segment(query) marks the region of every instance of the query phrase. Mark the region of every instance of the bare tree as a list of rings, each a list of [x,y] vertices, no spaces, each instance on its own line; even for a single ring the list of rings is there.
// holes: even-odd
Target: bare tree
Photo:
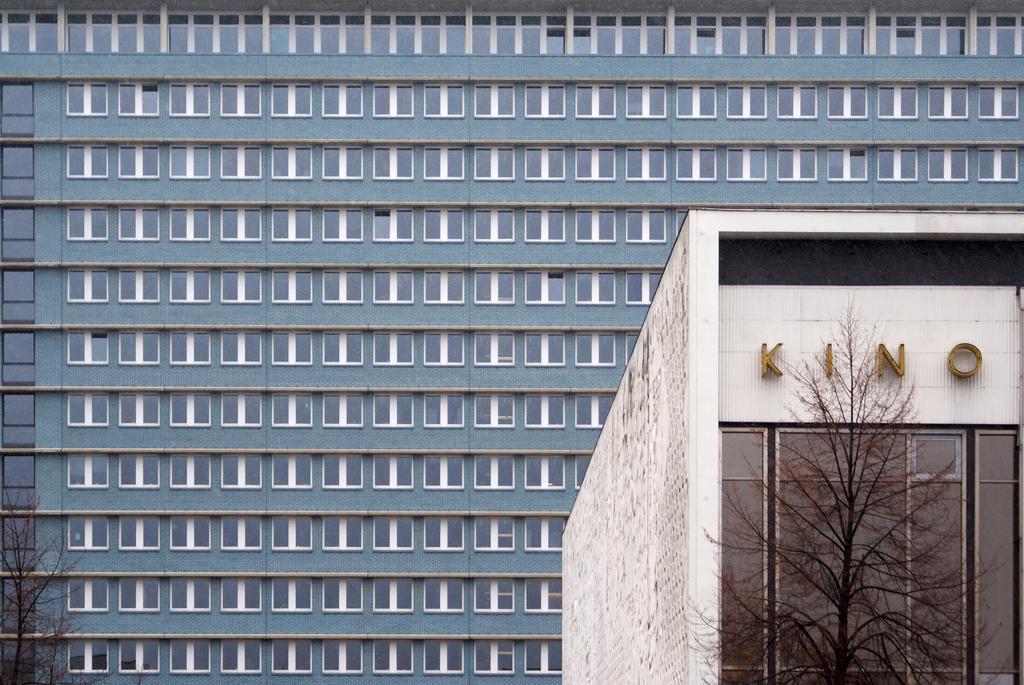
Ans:
[[[19,496],[17,489],[5,489],[3,506],[0,510],[0,531],[2,535],[2,549],[0,553],[0,633],[0,683],[14,685],[55,685],[59,683],[79,682],[79,678],[69,672],[67,639],[72,631],[72,619],[68,612],[69,589],[67,575],[73,568],[76,560],[70,556],[60,532],[55,535],[40,535],[36,515],[39,502],[26,491]]]
[[[864,328],[850,310],[838,324],[833,343],[818,359],[787,368],[799,385],[792,410],[794,429],[780,432],[763,478],[759,462],[757,477],[725,490],[723,508],[722,616],[716,627],[724,678],[731,681],[836,685],[962,682],[966,648],[965,607],[969,583],[963,571],[960,530],[961,494],[953,471],[959,467],[939,443],[928,447],[914,439],[914,386],[892,372],[880,378],[883,362],[874,329]],[[748,458],[760,462],[761,452]]]

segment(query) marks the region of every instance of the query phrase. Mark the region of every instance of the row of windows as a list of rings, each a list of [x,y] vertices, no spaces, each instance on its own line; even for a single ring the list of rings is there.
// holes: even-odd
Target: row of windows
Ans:
[[[161,591],[169,596],[170,612],[210,612],[212,605],[224,613],[261,612],[265,601],[273,612],[311,613],[318,604],[324,613],[346,612],[360,613],[369,607],[374,612],[427,612],[462,613],[466,611],[466,589],[472,593],[470,605],[474,613],[510,613],[515,611],[516,595],[526,613],[560,613],[562,609],[562,581],[557,579],[548,580],[476,579],[468,582],[460,579],[374,579],[367,583],[361,578],[275,578],[265,581],[257,578],[203,579],[175,578],[165,581],[154,578],[72,578],[69,582],[69,610],[73,612],[108,612],[111,602],[119,612],[160,612]],[[112,591],[118,593],[116,598],[109,596]]]
[[[424,394],[421,399],[411,394],[374,394],[371,399],[372,425],[377,428],[413,428],[416,424],[414,406],[420,406],[424,428],[462,428],[469,425],[479,428],[516,428],[516,405],[524,415],[523,425],[527,428],[565,428],[567,395],[556,394],[528,395],[518,401],[514,394],[472,394],[469,400],[463,394]],[[221,427],[263,427],[262,393],[255,392],[238,394],[174,393],[168,394],[169,416],[161,410],[160,393],[119,393],[116,398],[119,427],[160,427],[165,420],[170,427],[210,427],[219,412]],[[312,427],[315,420],[327,428],[363,427],[366,398],[360,394],[322,394],[322,413],[315,411],[314,394],[270,394],[271,426],[283,428]],[[67,397],[67,425],[75,427],[102,427],[110,424],[108,395],[104,393],[70,393]],[[572,395],[569,402],[575,406],[575,427],[599,429],[612,405],[613,395]],[[467,404],[473,415],[466,416]]]
[[[514,518],[423,518],[421,537],[412,517],[373,517],[373,551],[413,551],[418,538],[424,551],[463,551],[465,547],[464,527],[473,529],[473,550],[514,552],[517,527],[524,538],[526,551],[552,551],[561,549],[564,521],[560,518],[528,518],[518,527]],[[270,517],[271,551],[314,551],[315,529],[322,529],[322,551],[362,551],[365,545],[363,519],[358,517]],[[118,521],[118,549],[124,551],[157,551],[161,549],[161,528],[166,536],[169,528],[169,551],[211,551],[213,544],[210,517],[169,517],[169,526],[157,517],[135,517],[119,516]],[[263,527],[261,517],[251,517],[220,517],[221,526],[220,549],[227,551],[262,551]],[[109,549],[108,522],[105,517],[69,517],[68,549],[97,551]]]
[[[481,456],[464,458],[459,456],[375,456],[372,460],[372,489],[413,489],[415,475],[421,477],[425,490],[463,490],[466,468],[472,463],[474,490],[514,490],[518,458],[507,456]],[[314,481],[319,481],[323,489],[363,489],[366,458],[360,455],[344,456],[275,455],[270,458],[270,482],[272,489],[312,489]],[[211,489],[220,462],[219,487],[225,490],[262,488],[264,460],[259,456],[169,456],[170,489]],[[101,454],[68,456],[68,488],[106,489],[108,485],[108,464],[117,470],[116,480],[120,489],[159,489],[161,485],[161,468],[169,468],[157,455],[122,455],[114,458]],[[565,490],[567,458],[551,456],[527,456],[522,459],[522,477],[526,490]],[[5,457],[4,487],[31,487],[34,482],[30,457]],[[569,460],[575,475],[575,487],[579,489],[589,464],[589,457],[578,457]]]
[[[269,223],[271,241],[276,242],[311,242],[316,232],[324,242],[360,242],[364,240],[364,224],[372,227],[372,241],[377,242],[412,242],[415,235],[422,235],[423,242],[462,242],[466,240],[466,225],[469,220],[473,242],[515,242],[517,234],[527,242],[565,242],[575,226],[574,236],[577,243],[614,243],[617,239],[617,226],[624,227],[626,243],[665,242],[669,213],[657,210],[573,209],[546,210],[482,208],[476,209],[328,209],[286,208],[262,209],[197,207],[162,210],[158,208],[72,207],[67,208],[67,238],[72,241],[104,241],[114,232],[120,241],[160,241],[162,223],[169,226],[169,241],[208,241],[219,230],[221,242],[258,242],[262,240],[264,222]],[[32,237],[33,229],[30,215],[27,230]]]
[[[466,300],[466,281],[472,279],[474,304],[516,304],[516,280],[525,291],[525,304],[556,305],[566,304],[566,277],[574,276],[577,304],[615,304],[617,285],[622,279],[616,271],[584,272],[527,271],[519,278],[514,271],[473,271],[471,276],[460,270],[423,272],[421,284],[419,273],[404,271],[372,271],[373,303],[378,304],[411,304],[415,301],[414,283],[420,284],[424,304],[463,304]],[[171,270],[163,278],[157,269],[119,269],[117,273],[117,300],[122,303],[160,303],[161,280],[170,293],[168,301],[172,303],[210,303],[215,296],[211,285],[219,280],[221,303],[256,304],[263,302],[262,270],[218,270],[199,269]],[[312,304],[315,273],[323,304],[359,304],[363,302],[364,273],[360,271],[273,271],[269,272],[272,304]],[[72,269],[67,272],[67,302],[72,303],[104,303],[109,301],[109,274],[107,269]],[[660,281],[660,272],[624,272],[626,305],[648,305]]]
[[[269,660],[270,673],[291,674],[313,673],[314,653],[324,674],[358,674],[364,672],[364,660],[371,662],[373,674],[411,674],[415,672],[414,653],[422,656],[422,674],[459,674],[465,672],[466,644],[460,640],[444,641],[427,640],[421,642],[376,640],[364,642],[357,640],[273,640],[265,643],[255,640],[171,640],[166,648],[157,641],[120,640],[117,644],[119,659],[118,672],[148,675],[160,673],[161,652],[169,664],[168,673],[194,674],[211,672],[211,659],[220,658],[220,674],[262,674],[264,659]],[[517,644],[512,641],[475,641],[470,644],[474,673],[510,675],[516,673],[515,660],[518,651],[525,674],[560,674],[562,666],[562,642],[532,641]],[[106,673],[114,667],[107,663],[111,642],[96,640],[75,640],[69,644],[69,670],[73,673]]]
[[[527,148],[521,156],[525,163],[525,180],[560,181],[567,178],[566,158],[575,158],[575,179],[579,181],[616,181],[618,161],[624,155],[626,181],[664,181],[671,177],[671,157],[675,157],[675,181],[716,180],[718,164],[725,163],[727,181],[766,180],[767,148],[646,147],[625,149],[621,156],[615,148],[545,148]],[[869,148],[777,147],[778,180],[816,180],[818,153],[824,153],[828,181],[867,180],[867,155]],[[878,181],[916,180],[919,151],[926,155],[928,181],[968,180],[967,148],[877,148]],[[477,148],[473,150],[475,180],[515,181],[515,148]],[[1017,147],[979,148],[977,155],[978,181],[1017,181]],[[414,180],[414,148],[374,148],[374,180]],[[424,149],[424,180],[460,180],[464,179],[462,148]],[[159,179],[159,147],[120,147],[121,178]],[[226,148],[221,149],[224,161],[221,179],[261,179],[261,148]],[[69,178],[106,178],[106,146],[68,147]],[[312,148],[273,148],[274,179],[311,179]],[[380,227],[392,239],[412,239],[411,212],[404,227],[399,224],[400,213],[388,214],[388,224]],[[173,148],[170,152],[185,150],[190,160],[203,156],[203,176],[184,176],[180,178],[209,178],[209,147]],[[537,211],[535,223],[526,227],[543,241],[550,230],[550,213]],[[440,173],[453,175],[430,176],[430,152],[444,153],[440,160],[458,160],[453,166],[442,165]],[[289,217],[287,234],[310,236],[308,224],[300,230]],[[794,154],[806,159],[809,168],[797,170],[792,167]],[[555,241],[565,240],[560,213],[556,219]],[[244,166],[236,163],[244,153],[247,161]],[[97,174],[75,175],[89,168]]]
[[[567,94],[575,99],[575,118],[616,118],[618,109],[624,106],[626,119],[661,118],[671,116],[670,99],[674,91],[676,118],[716,118],[721,102],[727,118],[766,118],[772,88],[766,85],[625,85],[524,85],[518,90],[512,85],[376,85],[372,87],[372,117],[413,117],[417,98],[424,118],[466,117],[465,95],[471,92],[475,118],[515,117],[517,97],[522,98],[525,118],[565,118]],[[779,119],[817,119],[819,106],[829,119],[867,119],[869,90],[877,103],[877,117],[883,119],[917,119],[919,107],[930,119],[968,119],[970,89],[965,85],[922,86],[808,85],[775,85],[776,114]],[[117,83],[119,116],[160,116],[160,93],[169,94],[169,116],[208,116],[218,105],[210,99],[219,89],[208,84],[197,84]],[[364,85],[275,84],[270,86],[270,112],[273,117],[312,117],[314,110],[314,94],[319,98],[322,117],[363,117]],[[1016,86],[980,86],[972,95],[980,119],[1015,119],[1018,115],[1018,90]],[[260,117],[264,108],[261,85],[221,84],[219,110],[222,117]],[[108,113],[108,87],[106,83],[72,83],[68,85],[67,113],[71,115],[104,116]],[[624,103],[617,102],[624,93]]]
[[[575,366],[614,366],[616,362],[616,335],[612,333],[516,333],[512,332],[480,333],[436,333],[386,332],[371,334],[372,352],[367,360],[376,366],[410,366],[414,364],[414,345],[422,344],[423,365],[461,366],[466,364],[465,342],[468,337],[473,342],[472,361],[474,366],[515,366],[517,339],[527,366],[566,366],[565,340],[569,336]],[[109,360],[108,339],[115,334],[119,342],[118,362],[122,365],[160,364],[161,335],[165,345],[169,343],[171,365],[211,365],[211,337],[216,346],[216,335],[206,331],[160,333],[154,332],[68,332],[68,364],[107,365]],[[320,357],[324,365],[362,365],[364,361],[364,335],[360,332],[348,333],[272,332],[270,336],[269,359],[274,366],[311,366],[315,357]],[[262,334],[257,332],[220,332],[220,364],[226,366],[246,365],[257,366],[262,364],[264,343]],[[314,354],[314,338],[322,353]],[[627,347],[631,349],[633,340],[627,339]]]
[[[777,15],[771,27],[767,15],[603,15],[577,14],[557,16],[472,14],[435,15],[431,14],[373,15],[367,24],[364,15],[272,14],[266,21],[261,15],[213,14],[170,14],[165,28],[158,14],[67,13],[64,49],[70,52],[160,52],[163,36],[171,53],[424,54],[600,54],[762,55],[768,53],[767,31],[774,30],[776,55],[860,55],[868,52],[867,35],[875,34],[875,54],[914,55],[962,55],[968,53],[968,33],[974,33],[976,55],[1021,55],[1021,16],[981,15],[970,29],[965,15],[883,15],[873,18],[862,15]],[[58,14],[7,12],[2,18],[2,50],[53,52],[58,50]]]

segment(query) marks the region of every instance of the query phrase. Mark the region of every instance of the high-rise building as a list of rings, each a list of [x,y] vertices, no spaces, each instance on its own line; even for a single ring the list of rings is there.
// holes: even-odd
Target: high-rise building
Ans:
[[[78,559],[67,589],[77,635],[68,642],[67,663],[75,674],[109,673],[113,683],[158,673],[162,682],[269,682],[279,674],[304,673],[317,682],[376,680],[410,674],[447,682],[558,682],[561,668],[561,531],[680,223],[691,206],[1018,208],[1021,202],[1019,92],[1024,4],[937,3],[920,10],[843,3],[815,13],[742,2],[728,8],[659,3],[555,2],[473,6],[448,2],[370,3],[88,3],[73,1],[0,6],[0,148],[3,485],[7,502],[37,502],[36,538],[61,539]]]

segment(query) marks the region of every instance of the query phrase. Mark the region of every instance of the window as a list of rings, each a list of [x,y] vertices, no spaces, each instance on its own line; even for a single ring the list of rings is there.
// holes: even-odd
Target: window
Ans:
[[[159,550],[159,518],[139,518],[121,517],[119,522],[120,536],[119,549],[124,550]]]
[[[475,523],[475,550],[480,551],[512,551],[514,547],[514,520],[510,518],[476,518]]]
[[[308,271],[273,271],[272,276],[272,301],[277,304],[288,304],[311,303],[312,299],[312,274]]]
[[[357,84],[348,85],[323,85],[323,117],[362,117],[362,86]]]
[[[429,394],[424,396],[424,426],[429,427],[463,427],[463,411],[464,399],[462,395],[433,395]]]
[[[560,613],[562,609],[562,583],[561,579],[539,580],[527,579],[525,583],[525,612],[530,613]]]
[[[257,427],[261,425],[261,396],[257,394],[238,395],[234,394],[226,394],[221,396],[222,420],[222,426],[241,427]]]
[[[666,154],[666,149],[626,149],[626,180],[665,180]]]
[[[979,118],[1017,118],[1018,114],[1018,92],[1016,87],[1006,86],[999,87],[979,87]]]
[[[878,181],[913,181],[917,179],[917,149],[878,149]]]
[[[512,366],[515,362],[515,339],[513,333],[476,333],[475,338],[475,352],[474,365],[479,366]]]
[[[904,86],[900,87],[878,87],[878,118],[904,118],[913,119],[917,118],[917,88],[913,86]]]
[[[121,578],[119,584],[119,611],[124,612],[159,612],[159,580],[155,578],[143,578],[139,579],[127,578]]]
[[[325,394],[323,398],[324,420],[324,427],[361,427],[363,419],[363,400],[362,395],[347,395]]]
[[[593,334],[577,333],[575,337],[576,341],[576,357],[575,362],[577,366],[615,366],[615,335],[611,333],[597,333]]]
[[[576,428],[600,428],[603,424],[612,405],[613,396],[599,395],[576,395]]]
[[[576,15],[574,25],[573,45],[575,54],[600,54],[604,55],[619,54],[637,55],[642,54],[664,54],[665,38],[665,18],[661,16],[596,16]],[[596,29],[591,28],[592,21],[596,21]]]
[[[424,117],[462,117],[464,113],[463,85],[444,85],[436,86],[426,85],[424,89]]]
[[[206,209],[172,209],[170,215],[170,240],[175,241],[210,241],[210,211]]]
[[[716,150],[712,148],[703,149],[683,148],[677,148],[677,179],[691,181],[716,181]]]
[[[397,210],[379,209],[374,211],[374,233],[373,238],[375,242],[383,242],[412,241],[413,237],[412,220],[412,210]]]
[[[375,333],[374,338],[374,365],[412,365],[412,334],[406,333]]]
[[[312,458],[308,456],[276,456],[272,457],[273,477],[272,489],[311,489],[311,470]]]
[[[727,118],[766,118],[766,88],[762,86],[728,86],[727,91]]]
[[[777,118],[793,118],[814,119],[817,115],[816,105],[817,95],[817,89],[813,86],[779,86],[777,90],[778,103],[777,108]]]
[[[660,272],[643,272],[635,273],[627,273],[626,290],[626,298],[627,304],[650,304],[651,300],[659,282],[661,277]]]
[[[627,118],[666,118],[666,90],[664,86],[628,86],[626,90]]]
[[[210,86],[203,84],[170,84],[170,116],[210,116]]]
[[[158,116],[159,102],[158,84],[120,84],[118,88],[119,100],[119,116]]]
[[[563,17],[547,17],[545,26],[545,17],[535,16],[499,16],[475,15],[473,19],[472,39],[473,53],[478,54],[560,54],[564,52],[565,34],[565,21]]]
[[[271,156],[272,168],[272,178],[277,180],[286,179],[310,179],[312,175],[312,149],[308,147],[273,147]]]
[[[876,16],[876,54],[883,55],[964,55],[966,46],[966,16],[932,16],[919,15],[915,16]]]
[[[210,177],[210,152],[209,147],[187,146],[172,146],[170,150],[171,161],[170,178],[174,179],[193,178],[200,178],[204,179]]]
[[[195,518],[171,517],[170,522],[171,539],[170,548],[174,550],[210,550],[210,519],[205,517]]]
[[[576,210],[576,242],[615,242],[615,212],[610,210]]]
[[[243,303],[252,304],[261,302],[261,271],[221,271],[221,302],[226,303]]]
[[[106,488],[108,484],[107,467],[107,457],[103,455],[86,455],[82,456],[68,456],[68,488]]]
[[[108,398],[106,394],[90,394],[70,393],[68,397],[68,426],[106,426],[108,422]]]
[[[222,489],[259,489],[261,485],[261,462],[259,456],[223,456],[221,460],[222,471],[221,484]]]
[[[526,489],[541,489],[560,490],[564,489],[564,460],[560,457],[527,457],[525,461],[526,465]]]
[[[464,299],[463,288],[466,278],[462,271],[423,271],[423,303],[428,304],[462,304]]]
[[[335,456],[324,456],[323,461],[323,488],[328,489],[338,488],[351,489],[360,489],[362,485],[362,458],[358,456],[339,457]]]
[[[714,86],[680,86],[677,90],[677,104],[676,113],[678,118],[716,118],[716,90]]]
[[[426,147],[424,151],[424,178],[428,180],[461,180],[464,176],[463,162],[464,154],[463,148],[440,148]]]
[[[373,583],[373,612],[412,612],[412,579],[389,580],[385,579],[375,579]]]
[[[967,149],[928,149],[928,181],[967,181]]]
[[[661,211],[645,211],[629,211],[626,216],[627,222],[627,242],[665,242],[665,213]]]
[[[32,147],[4,146],[0,148],[0,196],[6,199],[29,198],[34,197],[34,155]]]
[[[615,272],[576,272],[576,304],[615,304]]]
[[[277,427],[300,427],[312,425],[312,395],[304,394],[273,394],[272,399],[272,426]]]
[[[319,53],[336,54],[340,52],[363,53],[363,16],[350,15],[343,18],[336,15],[285,15],[271,14],[270,19],[270,52],[275,54],[294,53],[304,54]],[[259,20],[258,14],[254,19]]]
[[[560,550],[562,545],[562,534],[564,523],[563,519],[533,518],[527,518],[525,522],[526,526],[526,551],[547,551]]]
[[[106,83],[89,83],[79,84],[69,83],[67,87],[67,115],[72,116],[76,115],[83,116],[106,116],[108,111],[107,88]]]
[[[866,118],[866,87],[860,86],[829,86],[828,91],[828,118]]]
[[[539,211],[531,210],[526,212],[526,242],[565,242],[564,213],[560,211],[545,210]]]
[[[371,52],[375,54],[395,53],[400,54],[462,54],[465,49],[465,16],[423,16],[399,15],[397,16],[373,16],[371,20]],[[357,42],[361,50],[364,38],[360,27]],[[355,17],[361,24],[363,18]]]
[[[67,151],[67,172],[68,178],[106,178],[108,174],[108,152],[106,146],[98,145],[87,145],[83,146],[68,146]]]
[[[362,241],[362,210],[323,210],[323,238],[324,242],[333,241]]]
[[[463,643],[459,641],[442,641],[428,640],[423,642],[424,658],[424,674],[454,674],[463,672]]]
[[[413,300],[412,289],[412,272],[402,271],[376,271],[374,275],[374,303],[389,304],[411,304]]]
[[[564,284],[564,274],[551,272],[526,272],[526,304],[564,304],[565,289]]]
[[[172,332],[170,336],[171,346],[171,365],[208,365],[210,361],[210,334],[199,332]]]
[[[514,180],[513,148],[486,148],[476,147],[474,160],[475,176],[476,180]]]
[[[173,640],[170,643],[170,673],[210,673],[210,643],[206,641],[195,641]]]
[[[159,214],[157,209],[144,209],[124,208],[119,211],[119,241],[155,241],[159,239]]]
[[[615,86],[576,86],[576,118],[615,118]]]
[[[304,578],[295,579],[281,578],[273,578],[271,582],[272,592],[272,612],[300,612],[307,613],[312,611],[311,598],[312,581]]]
[[[1011,16],[978,16],[977,21],[976,37],[977,43],[977,55],[1021,55],[1021,34],[1019,17]]]
[[[766,150],[761,148],[753,149],[727,149],[727,181],[761,181],[766,180]]]
[[[69,601],[69,611],[76,612],[105,612],[108,608],[108,581],[104,579],[78,579],[74,578],[69,581],[68,597]]]
[[[464,215],[462,210],[425,210],[424,215],[424,242],[462,242],[464,238]]]
[[[356,271],[339,272],[333,271],[326,271],[322,273],[323,281],[323,303],[353,303],[357,304],[362,302],[362,287],[363,273]]]
[[[479,242],[509,242],[514,240],[514,215],[512,211],[504,210],[479,210],[475,210],[475,224],[474,241]]]
[[[802,149],[780,148],[777,152],[777,178],[781,181],[814,181],[817,177],[816,161],[817,151],[813,148]]]
[[[246,117],[259,117],[261,113],[261,96],[259,84],[247,85],[223,84],[221,88],[221,115],[227,117],[241,116]]]
[[[159,364],[159,333],[144,333],[122,332],[119,337],[119,362],[123,365]]]
[[[747,55],[764,55],[766,40],[765,32],[766,22],[765,16],[706,16],[694,17],[677,15],[675,19],[675,40],[676,54],[712,55],[716,54]]]
[[[611,148],[576,148],[576,180],[615,180],[615,150]]]
[[[979,149],[979,181],[1016,181],[1018,165],[1016,148],[1007,149]]]
[[[261,361],[261,333],[234,333],[222,332],[221,337],[221,364],[226,365],[259,365]]]
[[[477,640],[474,644],[474,673],[498,673],[509,674],[514,673],[514,653],[512,641],[498,641],[490,642]]]
[[[424,489],[463,489],[463,458],[451,456],[445,457],[427,456],[423,458],[424,464]]]
[[[323,338],[324,350],[323,365],[362,365],[362,333],[324,333]]]
[[[525,335],[526,349],[526,366],[564,366],[564,334],[543,334],[529,334]]]
[[[373,641],[373,673],[412,673],[412,641]]]
[[[373,485],[374,489],[412,489],[412,457],[374,457],[374,481]]]
[[[323,179],[332,179],[357,180],[363,178],[363,162],[362,149],[355,147],[350,148],[324,147],[323,152]]]
[[[271,644],[272,656],[272,672],[291,674],[312,672],[312,642],[307,640],[288,641],[282,640],[273,640]]]
[[[311,86],[307,85],[285,84],[274,84],[272,88],[271,99],[272,106],[271,111],[271,117],[310,117],[312,109],[311,104]]]
[[[68,240],[107,240],[108,234],[108,210],[104,208],[68,208]]]
[[[514,117],[514,86],[496,86],[476,85],[474,89],[475,107],[475,114],[476,118],[500,117]]]
[[[236,15],[171,14],[168,18],[169,22],[169,52],[174,53],[258,53],[263,51],[262,16],[242,16]],[[159,24],[159,16],[155,17]]]
[[[553,118],[561,118],[565,116],[565,87],[560,85],[537,85],[526,87],[526,118],[540,117]]]
[[[435,365],[446,366],[461,366],[464,362],[464,339],[463,334],[449,333],[442,334],[434,333],[424,333],[424,365],[429,366]]]
[[[0,210],[0,227],[2,256],[5,261],[33,261],[35,257],[35,217],[33,208],[6,207]],[[81,225],[81,231],[77,231],[79,237],[71,239],[87,239],[106,240],[105,210],[98,210],[94,237],[91,225],[89,238],[85,234],[85,226]],[[8,314],[12,313],[9,308]]]
[[[261,520],[256,517],[245,518],[229,517],[221,517],[221,548],[225,550],[235,550],[239,551],[248,550],[261,550]],[[225,598],[225,607],[228,602]]]
[[[475,457],[475,489],[512,489],[514,485],[513,457]]]
[[[261,151],[259,147],[231,147],[223,146],[221,150],[221,179],[259,179],[261,175]],[[287,152],[287,148],[283,149]]]
[[[107,656],[108,643],[104,640],[74,640],[69,643],[69,664],[68,668],[69,672],[94,673],[104,673],[108,671]]]
[[[323,640],[322,644],[323,654],[323,673],[338,673],[353,674],[362,672],[362,642],[356,641]]]
[[[119,301],[126,303],[154,303],[159,301],[159,275],[157,271],[127,270],[120,270],[119,275]],[[177,273],[185,275],[186,271]]]
[[[310,517],[273,517],[272,522],[272,549],[276,551],[299,551],[312,549],[312,522]]]
[[[204,456],[183,456],[171,455],[170,466],[171,479],[170,488],[206,489],[210,488],[210,457]]]
[[[90,332],[68,332],[68,364],[106,365],[108,361],[108,333]],[[5,334],[7,336],[18,334]]]
[[[412,86],[406,85],[378,85],[373,88],[374,117],[413,117],[413,99]]]
[[[400,427],[411,428],[413,423],[412,395],[374,395],[374,427]]]
[[[514,428],[514,401],[512,395],[475,395],[475,426],[479,428],[500,427]]]
[[[276,333],[272,334],[273,352],[272,365],[311,365],[312,335],[308,333]]]
[[[362,519],[354,517],[350,518],[324,517],[323,522],[323,539],[322,546],[324,550],[334,550],[357,551],[363,549]],[[335,603],[335,610],[350,610],[361,609],[361,601],[352,606],[339,607]],[[327,584],[329,580],[325,579],[325,608],[327,603]],[[359,583],[359,581],[347,581],[353,583]]]
[[[411,551],[413,547],[412,534],[412,518],[389,518],[379,517],[374,519],[374,551]]]
[[[557,641],[548,642],[526,641],[525,646],[525,673],[560,673],[562,669],[562,643]]]
[[[210,396],[206,394],[172,394],[170,398],[171,408],[171,415],[170,426],[175,427],[183,427],[210,426]]]
[[[525,424],[527,428],[551,428],[564,426],[564,397],[560,395],[526,395],[526,419]]]
[[[122,146],[119,150],[119,174],[120,178],[154,179],[159,177],[159,149],[154,146]]]
[[[142,456],[122,455],[119,459],[119,485],[121,489],[134,488],[149,488],[154,489],[159,488],[159,479],[158,456]]]
[[[186,271],[170,271],[170,303],[208,303],[210,299],[210,271],[199,271],[190,270]]]
[[[776,54],[785,55],[859,55],[865,53],[865,16],[800,16],[796,17],[780,16],[775,19]]]
[[[261,642],[256,640],[248,641],[223,640],[221,644],[221,673],[259,673],[261,669]]]
[[[459,613],[463,612],[464,594],[463,580],[442,580],[429,578],[424,580],[424,612],[440,612]]]
[[[945,86],[937,87],[933,86],[928,89],[928,115],[930,119],[941,118],[966,119],[968,115],[967,102],[967,87]]]
[[[581,486],[590,463],[590,457],[577,457],[575,467],[575,482],[577,491]]]
[[[312,214],[310,210],[298,209],[274,209],[272,215],[272,241],[310,242],[312,238]]]
[[[108,526],[106,518],[93,518],[69,517],[69,530],[68,545],[69,549],[82,550],[104,550],[108,548]]]

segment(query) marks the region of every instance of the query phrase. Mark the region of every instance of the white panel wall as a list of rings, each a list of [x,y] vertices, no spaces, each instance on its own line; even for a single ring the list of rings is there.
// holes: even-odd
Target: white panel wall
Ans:
[[[924,423],[979,424],[1017,424],[1019,419],[1020,347],[1020,311],[1014,287],[840,287],[726,286],[720,287],[720,421],[783,422],[793,420],[790,411],[795,385],[784,367],[824,354],[825,344],[831,340],[836,321],[851,303],[864,325],[877,327],[877,343],[884,343],[895,359],[901,342],[905,347],[907,378],[915,382],[918,419]],[[947,370],[947,356],[955,344],[972,342],[983,354],[982,368],[973,378],[958,379]],[[773,358],[785,376],[761,375],[760,345],[766,343],[769,351],[780,341],[783,345]],[[897,376],[886,366],[882,382],[897,382]],[[961,368],[970,368],[972,359],[961,355]]]

